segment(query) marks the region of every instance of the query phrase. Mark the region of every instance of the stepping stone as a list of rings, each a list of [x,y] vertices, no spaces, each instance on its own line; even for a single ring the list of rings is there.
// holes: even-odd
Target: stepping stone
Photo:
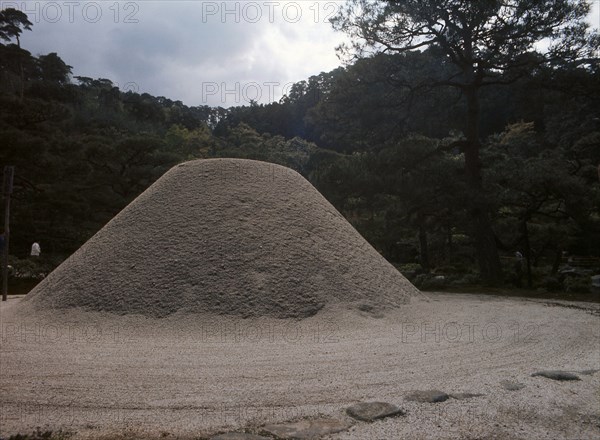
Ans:
[[[391,416],[404,415],[405,413],[402,409],[393,404],[382,402],[361,402],[346,409],[346,413],[353,418],[362,421],[369,422]]]
[[[265,425],[262,430],[266,433],[280,439],[316,439],[323,436],[344,431],[350,428],[353,424],[334,419],[328,419],[324,418],[322,419],[304,420],[281,424]]]
[[[450,396],[446,393],[436,390],[428,390],[424,391],[415,391],[404,398],[409,401],[425,403],[437,403],[446,401]]]
[[[540,376],[555,380],[562,381],[570,381],[581,380],[578,376],[572,373],[564,371],[556,370],[550,371],[541,371],[531,374],[532,377]]]
[[[485,394],[473,393],[456,393],[454,394],[450,394],[449,396],[454,399],[459,400],[464,400],[472,398],[477,397],[483,396]]]
[[[580,374],[587,375],[593,375],[598,372],[600,371],[600,370],[596,369],[591,369],[587,370],[584,370],[579,372]]]
[[[522,389],[525,388],[525,384],[520,383],[516,382],[507,381],[505,380],[506,381],[501,381],[500,383],[502,387],[509,391],[517,391]]]
[[[246,433],[233,432],[225,433],[214,436],[209,439],[211,440],[272,440],[267,437]]]

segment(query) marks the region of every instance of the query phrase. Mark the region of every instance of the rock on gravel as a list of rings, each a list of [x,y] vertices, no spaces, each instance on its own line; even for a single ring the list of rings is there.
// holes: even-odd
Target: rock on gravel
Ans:
[[[395,405],[383,402],[361,402],[347,408],[346,413],[353,418],[362,421],[371,422],[375,420],[398,415],[404,415],[405,413],[402,409]]]
[[[540,376],[559,381],[577,381],[581,379],[575,374],[569,372],[557,370],[549,370],[547,371],[541,371],[531,374],[532,377]]]
[[[483,396],[483,394],[477,393],[454,393],[449,395],[449,397],[450,397],[457,400],[465,400],[477,397]]]
[[[297,172],[281,166],[264,162],[236,159],[212,159],[188,162],[174,167],[138,197],[74,254],[40,283],[19,306],[29,305],[41,309],[59,309],[76,308],[126,315],[137,314],[153,317],[163,317],[176,313],[227,315],[242,317],[306,318],[328,305],[367,310],[374,314],[404,305],[418,290],[376,251],[314,187]]]
[[[344,431],[350,428],[353,424],[335,419],[315,419],[313,420],[303,420],[295,422],[280,424],[267,425],[263,427],[263,431],[268,434],[280,439],[316,439],[323,436]]]
[[[406,400],[411,401],[425,403],[437,403],[446,401],[450,396],[446,393],[441,391],[435,390],[427,390],[423,391],[415,391],[405,397]]]

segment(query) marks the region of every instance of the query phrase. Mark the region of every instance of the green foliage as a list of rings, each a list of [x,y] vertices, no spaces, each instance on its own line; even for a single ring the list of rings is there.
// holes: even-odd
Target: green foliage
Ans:
[[[572,148],[550,145],[541,133],[536,132],[533,123],[518,123],[507,127],[505,132],[492,138],[484,156],[488,166],[489,184],[499,206],[499,232],[502,240],[525,249],[533,260],[548,250],[558,251],[575,246],[579,240],[588,240],[598,233],[598,205],[594,200],[600,188],[593,164],[595,149],[586,147],[596,139],[596,132],[585,134],[582,139],[575,141]]]
[[[42,279],[50,273],[56,265],[60,263],[61,261],[43,254],[39,257],[33,257],[19,258],[11,256],[9,259],[9,264],[12,268],[12,276],[16,278],[29,280]]]
[[[319,149],[315,145],[300,138],[285,139],[281,136],[273,136],[269,134],[260,134],[246,123],[241,123],[229,131],[226,137],[221,140],[221,144],[213,155],[217,157],[235,157],[266,161],[286,166],[306,175],[310,172],[310,163],[311,155]]]
[[[69,81],[69,77],[72,67],[65,64],[63,60],[55,53],[51,53],[47,55],[42,55],[38,57],[39,78],[43,81],[47,81],[51,83],[65,84]]]
[[[365,55],[371,50],[413,50],[434,45],[440,47],[448,56],[451,63],[457,66],[476,66],[478,74],[483,77],[496,77],[517,74],[525,68],[540,61],[540,56],[548,61],[561,62],[597,55],[596,35],[589,32],[589,25],[584,21],[591,8],[590,2],[582,0],[544,0],[479,1],[455,0],[442,2],[435,0],[411,0],[399,2],[386,1],[350,0],[332,20],[334,28],[348,34],[352,40],[349,45],[342,45],[339,50],[343,53]],[[537,57],[528,56],[535,48],[535,43],[545,39],[549,40],[548,49]]]
[[[425,85],[431,87],[443,86],[455,88],[462,96],[466,110],[464,116],[464,168],[470,195],[467,201],[471,226],[480,272],[487,281],[496,285],[501,279],[501,266],[491,221],[492,212],[482,189],[481,146],[481,92],[483,88],[498,84],[510,84],[541,66],[549,65],[588,64],[598,53],[598,34],[589,32],[585,19],[590,10],[590,4],[583,0],[564,1],[560,0],[535,1],[519,0],[501,2],[456,0],[442,2],[435,0],[383,1],[349,0],[331,21],[335,29],[345,32],[351,40],[349,45],[344,44],[338,48],[343,55],[362,58],[371,62],[372,53],[398,52],[406,55],[426,47],[444,56],[445,62],[437,64],[446,68],[426,69],[416,83],[397,76],[398,68],[388,76],[401,87],[408,88],[409,100]],[[549,43],[547,50],[537,52],[535,45],[545,40]],[[424,233],[421,229],[420,238],[423,243]]]
[[[591,289],[591,282],[589,277],[567,277],[564,282],[565,292],[570,293],[590,293]]]
[[[26,14],[13,8],[8,8],[0,11],[0,40],[10,41],[14,38],[18,40],[23,30],[31,30],[32,23],[28,19]]]
[[[168,129],[165,135],[165,141],[167,150],[175,153],[179,156],[185,158],[206,158],[215,154],[217,143],[213,137],[209,128],[205,125],[199,127],[191,130],[181,125],[175,124]]]

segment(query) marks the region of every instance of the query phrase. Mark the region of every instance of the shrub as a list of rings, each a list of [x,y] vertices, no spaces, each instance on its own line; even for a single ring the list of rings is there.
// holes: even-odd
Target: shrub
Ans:
[[[424,272],[420,264],[412,263],[404,264],[397,267],[397,268],[403,275],[414,283],[417,277]]]
[[[564,282],[565,292],[570,293],[590,293],[591,289],[591,282],[589,277],[567,277]]]
[[[559,279],[555,277],[548,276],[544,278],[543,278],[541,284],[540,282],[540,286],[550,292],[555,292],[560,291],[563,289],[563,285]]]
[[[42,279],[53,269],[52,264],[41,258],[32,258],[20,259],[16,257],[9,257],[9,263],[12,267],[12,276],[16,278],[27,279]]]
[[[448,278],[444,276],[429,276],[423,280],[422,287],[423,289],[427,290],[444,289],[448,284]]]
[[[453,281],[451,283],[452,286],[458,286],[456,287],[465,286],[469,286],[476,285],[480,284],[481,281],[478,274],[466,274],[461,277],[459,277]]]

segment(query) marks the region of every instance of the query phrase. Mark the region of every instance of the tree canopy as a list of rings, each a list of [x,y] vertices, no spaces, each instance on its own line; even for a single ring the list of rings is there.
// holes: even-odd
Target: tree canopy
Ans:
[[[476,88],[439,42],[420,35],[411,41],[420,47],[394,50],[356,38],[356,47],[348,48],[357,59],[329,72],[321,72],[293,85],[279,102],[225,108],[187,105],[166,97],[120,90],[109,78],[72,77],[72,69],[56,52],[35,56],[7,40],[0,47],[0,163],[15,166],[15,192],[12,205],[11,252],[15,258],[26,256],[33,241],[38,241],[54,265],[71,253],[170,167],[183,161],[199,158],[236,157],[268,161],[291,167],[306,176],[386,258],[396,265],[417,284],[424,287],[440,273],[452,282],[467,284],[490,280],[490,262],[502,266],[502,283],[516,282],[511,262],[517,250],[526,257],[527,284],[534,288],[574,288],[558,271],[564,252],[600,257],[600,155],[600,70],[594,44],[596,36],[575,25],[585,7],[577,2],[561,2],[572,8],[563,26],[554,26],[556,48],[525,31],[517,54],[517,34],[513,46],[486,52],[488,44],[473,46],[472,56],[494,64],[471,64],[472,75],[486,75]],[[486,14],[493,5],[532,5],[512,19],[531,20],[556,14],[546,7],[560,2],[483,2],[473,9],[459,7],[466,2],[354,2],[340,13],[352,22],[351,7],[373,7],[358,18],[376,27],[396,32],[393,24],[423,24],[427,21],[426,6],[442,14],[441,4],[459,25],[431,26],[447,43],[463,47],[451,26],[462,26],[459,16],[478,24],[472,29],[477,38],[490,38],[502,25]],[[399,13],[410,4],[424,19],[401,22]],[[561,52],[570,47],[566,23],[572,23],[579,49]],[[514,60],[513,69],[498,69],[501,60]],[[482,268],[482,242],[497,255],[487,254]]]
[[[585,19],[590,9],[590,4],[582,0],[571,1],[565,0],[486,0],[474,2],[466,0],[384,1],[352,0],[331,20],[335,29],[345,32],[353,39],[350,46],[340,46],[339,51],[361,58],[369,50],[381,52],[404,52],[433,47],[444,55],[448,69],[437,69],[422,78],[420,86],[448,86],[457,88],[462,92],[466,105],[464,131],[466,141],[462,144],[465,160],[465,173],[472,192],[471,214],[480,270],[483,276],[491,282],[501,282],[501,266],[491,223],[489,210],[482,192],[480,113],[480,89],[486,86],[510,83],[544,63],[589,63],[598,52],[598,36],[590,33]],[[543,51],[536,50],[536,46],[546,42],[549,46]]]
[[[17,43],[20,48],[20,36],[24,30],[30,30],[33,25],[29,20],[26,14],[13,8],[8,8],[0,11],[0,39],[8,42],[12,40],[13,38],[17,40]]]

